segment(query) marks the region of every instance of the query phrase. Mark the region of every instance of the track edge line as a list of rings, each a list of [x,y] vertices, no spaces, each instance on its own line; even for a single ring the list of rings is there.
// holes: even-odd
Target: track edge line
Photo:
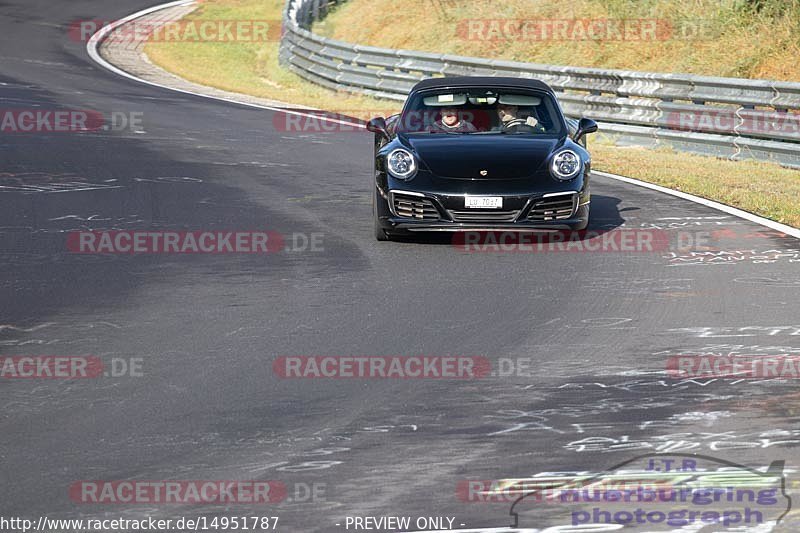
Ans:
[[[713,209],[744,219],[780,232],[793,237],[800,239],[800,229],[789,226],[731,206],[710,200],[691,194],[632,178],[602,171],[592,170],[592,174],[650,189],[659,192],[694,202]]]

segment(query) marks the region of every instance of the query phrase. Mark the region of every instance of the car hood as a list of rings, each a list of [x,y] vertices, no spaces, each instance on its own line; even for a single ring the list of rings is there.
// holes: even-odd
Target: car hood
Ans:
[[[439,177],[458,179],[520,179],[532,176],[543,167],[552,152],[564,143],[564,139],[552,137],[538,137],[530,135],[498,134],[492,135],[415,134],[417,135],[401,135],[400,141],[414,152],[431,172]],[[486,176],[481,175],[481,171],[486,171]]]

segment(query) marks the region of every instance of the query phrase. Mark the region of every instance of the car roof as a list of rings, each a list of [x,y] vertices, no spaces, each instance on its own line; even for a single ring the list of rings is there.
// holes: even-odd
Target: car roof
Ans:
[[[553,94],[552,88],[545,83],[537,79],[510,77],[491,77],[461,76],[459,77],[443,77],[426,79],[416,84],[411,90],[412,93],[417,91],[436,88],[457,87],[485,87],[490,88],[501,87],[510,88],[533,89],[547,92]]]

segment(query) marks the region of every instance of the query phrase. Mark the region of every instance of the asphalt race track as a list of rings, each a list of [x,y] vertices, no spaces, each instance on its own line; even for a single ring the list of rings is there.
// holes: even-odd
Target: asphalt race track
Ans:
[[[140,114],[144,132],[0,133],[0,356],[79,355],[138,362],[140,373],[81,380],[0,379],[0,515],[33,518],[115,518],[258,515],[280,516],[279,531],[343,532],[346,516],[455,517],[454,528],[508,527],[509,505],[460,501],[455,492],[460,481],[530,476],[543,472],[599,471],[649,451],[700,453],[758,468],[786,459],[788,480],[797,479],[800,399],[796,381],[740,379],[682,380],[664,375],[668,356],[692,353],[800,354],[800,247],[797,240],[694,203],[605,178],[594,177],[592,229],[662,231],[673,240],[669,249],[653,252],[464,253],[446,238],[424,238],[416,242],[378,243],[373,239],[371,215],[371,136],[365,133],[295,133],[276,130],[272,113],[138,84],[103,70],[88,58],[84,43],[68,39],[67,26],[75,19],[115,20],[151,4],[140,0],[7,0],[0,3],[0,107],[4,109],[77,109]],[[529,371],[472,380],[390,379],[281,379],[272,371],[275,358],[296,355],[420,355],[481,355],[493,361],[528,360]],[[111,505],[73,502],[68,489],[79,480],[277,480],[288,488],[287,500],[273,505]],[[74,254],[66,246],[69,231],[112,230],[270,230],[288,236],[288,249],[269,254]],[[524,525],[538,528],[567,523],[551,505]],[[699,255],[678,248],[678,237],[710,237]],[[322,245],[312,249],[303,239],[316,234]],[[773,531],[798,531],[788,520]]]

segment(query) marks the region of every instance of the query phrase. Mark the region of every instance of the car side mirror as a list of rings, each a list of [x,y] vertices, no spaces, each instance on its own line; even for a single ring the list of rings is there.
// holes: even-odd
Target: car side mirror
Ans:
[[[578,127],[573,137],[573,141],[577,142],[583,137],[587,134],[596,132],[598,129],[598,125],[594,120],[587,118],[581,118],[579,122]]]
[[[365,127],[369,131],[383,136],[384,138],[389,139],[389,135],[385,119],[382,117],[377,117],[368,121]]]

